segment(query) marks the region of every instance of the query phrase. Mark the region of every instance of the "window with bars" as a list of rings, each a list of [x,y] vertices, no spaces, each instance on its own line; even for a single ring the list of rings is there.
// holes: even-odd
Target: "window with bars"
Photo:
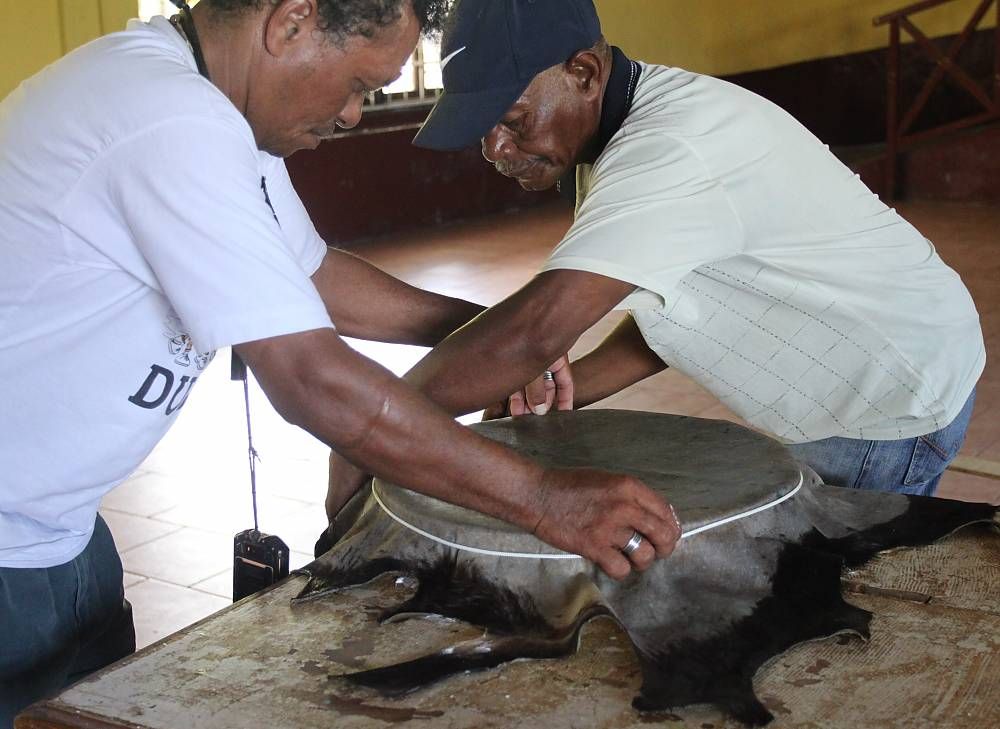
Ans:
[[[423,38],[414,53],[401,70],[400,78],[385,88],[369,93],[365,101],[365,106],[374,108],[401,107],[432,103],[441,93],[443,88],[440,61],[440,41],[436,38]],[[176,11],[176,7],[168,0],[138,0],[138,14],[141,19],[147,20],[156,15],[172,16]],[[190,5],[196,4],[189,0]]]
[[[397,107],[431,103],[441,94],[443,86],[440,59],[440,41],[435,38],[423,38],[414,53],[401,70],[401,77],[388,86],[369,94],[365,105],[381,108],[390,106]]]

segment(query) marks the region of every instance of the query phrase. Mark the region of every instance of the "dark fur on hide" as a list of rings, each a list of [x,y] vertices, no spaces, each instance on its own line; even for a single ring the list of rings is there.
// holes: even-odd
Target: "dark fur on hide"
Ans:
[[[848,567],[856,567],[868,561],[879,552],[894,548],[924,545],[942,538],[967,525],[992,521],[998,507],[983,503],[974,503],[920,496],[907,496],[909,504],[906,511],[888,522],[836,539],[829,539],[814,531],[804,540],[804,545],[841,555]]]
[[[753,613],[706,640],[682,639],[669,635],[632,636],[642,667],[644,679],[640,695],[632,702],[635,708],[644,711],[657,711],[694,703],[709,703],[723,708],[738,720],[751,725],[766,724],[773,715],[756,699],[751,682],[758,668],[778,654],[799,642],[828,636],[843,631],[851,631],[867,638],[870,613],[843,602],[839,588],[842,561],[839,557],[791,544],[783,544],[781,549],[770,595],[757,605]]]
[[[317,599],[343,588],[365,584],[384,574],[393,572],[410,573],[414,566],[400,559],[382,557],[367,561],[356,559],[347,561],[343,564],[338,563],[332,568],[325,563],[316,561],[296,571],[295,574],[305,574],[310,578],[305,586],[293,600],[293,603]]]
[[[515,593],[483,578],[475,565],[452,554],[429,566],[418,566],[407,571],[418,579],[419,585],[416,594],[402,605],[384,614],[382,620],[405,614],[432,614],[460,620],[483,627],[490,632],[498,635],[549,636],[554,630],[536,608],[530,595]]]

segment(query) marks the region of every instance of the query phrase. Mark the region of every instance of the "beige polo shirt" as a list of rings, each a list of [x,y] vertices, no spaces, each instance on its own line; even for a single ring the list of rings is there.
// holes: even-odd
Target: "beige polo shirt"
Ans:
[[[900,439],[937,431],[957,416],[984,368],[985,353],[978,315],[966,287],[917,230],[876,196],[820,142],[787,113],[764,99],[726,82],[673,68],[645,64],[627,120],[592,167],[579,168],[577,220],[543,268],[589,271],[636,284],[637,290],[618,307],[631,310],[649,346],[668,364],[692,377],[748,422],[788,442],[806,442],[834,436],[869,439]]]

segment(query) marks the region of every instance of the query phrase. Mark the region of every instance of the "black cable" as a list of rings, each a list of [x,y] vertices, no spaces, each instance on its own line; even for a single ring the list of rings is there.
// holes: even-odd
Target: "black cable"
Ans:
[[[179,15],[171,18],[171,22],[180,30],[191,47],[199,73],[210,81],[209,75],[191,10],[186,0],[170,0],[179,9]]]

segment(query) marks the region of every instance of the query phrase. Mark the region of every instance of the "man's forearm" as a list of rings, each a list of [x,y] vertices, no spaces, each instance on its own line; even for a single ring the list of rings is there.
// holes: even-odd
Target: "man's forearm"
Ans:
[[[533,529],[542,512],[538,500],[541,467],[461,426],[382,367],[349,349],[330,329],[237,346],[277,410],[289,421],[299,425],[363,468],[390,481],[405,484],[421,492]]]
[[[584,407],[604,399],[666,368],[666,364],[647,346],[633,317],[628,314],[599,346],[583,357],[572,363],[574,386],[574,408]]]
[[[484,310],[483,306],[414,287],[384,272],[361,258],[341,250],[329,249],[326,258],[313,279],[339,332],[345,336],[394,343],[433,346]]]

